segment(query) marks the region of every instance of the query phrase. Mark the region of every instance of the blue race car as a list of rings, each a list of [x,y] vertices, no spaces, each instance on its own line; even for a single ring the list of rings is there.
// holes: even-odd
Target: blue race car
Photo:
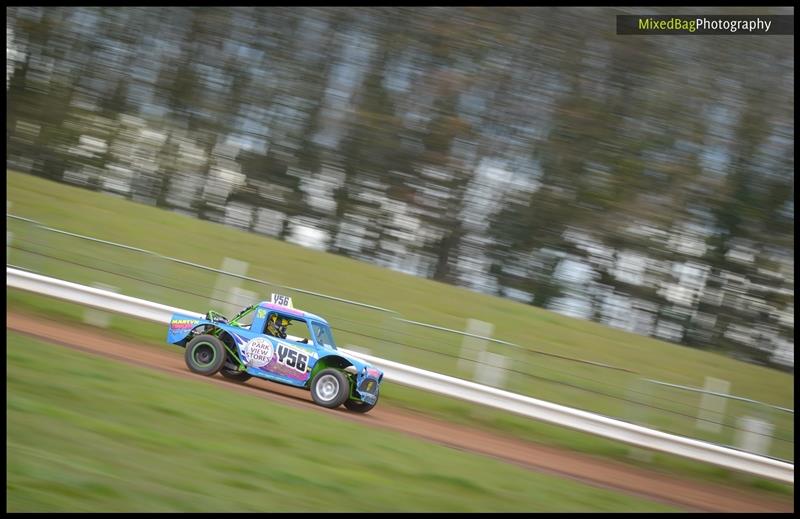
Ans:
[[[294,309],[291,298],[273,293],[270,302],[264,301],[248,306],[230,320],[212,310],[202,319],[179,313],[172,314],[166,342],[184,347],[187,367],[195,373],[211,376],[218,372],[227,379],[243,382],[254,376],[267,380],[310,390],[313,401],[322,407],[335,408],[343,404],[350,411],[366,413],[376,405],[384,372],[358,359],[338,351],[328,322],[317,315]],[[291,325],[294,336],[286,332]]]

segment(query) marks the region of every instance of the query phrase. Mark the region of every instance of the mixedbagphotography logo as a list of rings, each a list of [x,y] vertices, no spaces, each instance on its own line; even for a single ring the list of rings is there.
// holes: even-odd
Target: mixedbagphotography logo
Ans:
[[[734,34],[757,35],[794,35],[794,15],[617,15],[617,35],[673,34],[706,35],[729,35]]]

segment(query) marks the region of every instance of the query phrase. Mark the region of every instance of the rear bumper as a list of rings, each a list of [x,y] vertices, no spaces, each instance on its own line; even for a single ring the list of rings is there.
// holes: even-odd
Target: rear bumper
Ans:
[[[207,323],[204,319],[200,319],[195,317],[178,313],[172,315],[167,332],[167,343],[183,345],[191,331],[199,325]]]

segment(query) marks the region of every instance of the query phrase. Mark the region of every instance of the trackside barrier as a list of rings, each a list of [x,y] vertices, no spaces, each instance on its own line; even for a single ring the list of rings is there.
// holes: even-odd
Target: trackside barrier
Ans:
[[[440,374],[360,353],[341,349],[345,353],[364,359],[384,370],[386,379],[408,386],[493,407],[525,416],[650,449],[661,451],[788,483],[793,484],[793,464],[737,450],[650,429],[629,423]],[[199,317],[203,314],[160,304],[23,271],[7,266],[7,286],[54,297],[72,302],[161,323],[168,323],[172,314],[178,312]]]
[[[267,286],[284,289],[354,306],[373,310],[391,315],[394,320],[414,326],[442,331],[467,337],[471,337],[518,349],[524,349],[529,352],[556,358],[632,373],[634,372],[628,369],[588,360],[566,357],[549,352],[541,351],[523,347],[514,343],[490,337],[486,337],[425,323],[404,319],[396,311],[357,301],[349,300],[330,295],[270,282],[223,270],[159,254],[151,251],[75,233],[51,227],[34,220],[7,213],[6,217],[15,220],[26,222],[49,232],[73,237],[78,239],[110,246],[140,253],[190,267],[236,278]]]

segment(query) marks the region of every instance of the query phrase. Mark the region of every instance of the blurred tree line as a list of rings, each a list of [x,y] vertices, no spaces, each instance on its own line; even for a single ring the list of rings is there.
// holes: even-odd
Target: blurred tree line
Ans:
[[[423,8],[7,7],[7,166],[325,250],[696,347],[723,351],[749,361],[793,368],[793,36],[616,36],[614,14],[646,14],[635,8]],[[722,14],[752,14],[746,9],[726,8]],[[791,9],[773,8],[763,14],[793,14]],[[671,10],[647,8],[647,14],[672,14]]]

